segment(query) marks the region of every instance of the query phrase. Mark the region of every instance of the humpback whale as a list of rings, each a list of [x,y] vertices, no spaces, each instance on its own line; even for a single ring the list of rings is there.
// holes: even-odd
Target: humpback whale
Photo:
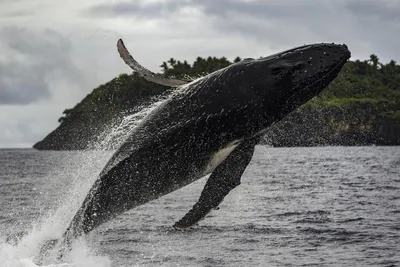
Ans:
[[[279,121],[295,109],[321,92],[338,74],[351,55],[345,44],[321,43],[301,46],[269,56],[256,59],[246,59],[192,81],[170,79],[153,73],[142,66],[130,55],[123,42],[119,40],[117,45],[120,56],[131,68],[147,80],[176,88],[166,101],[155,109],[138,125],[105,166],[64,234],[64,240],[71,240],[88,233],[97,227],[124,212],[181,188],[209,174],[210,175],[198,200],[188,212],[172,226],[177,229],[186,229],[196,224],[207,215],[210,210],[216,208],[230,191],[239,185],[241,177],[252,157],[255,146],[269,126]]]

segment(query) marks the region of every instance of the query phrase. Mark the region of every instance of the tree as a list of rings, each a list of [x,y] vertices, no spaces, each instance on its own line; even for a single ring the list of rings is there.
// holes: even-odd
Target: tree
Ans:
[[[378,64],[381,64],[379,63],[379,59],[375,54],[371,54],[370,57],[371,58],[367,61],[371,63],[374,69],[377,69],[378,68]]]

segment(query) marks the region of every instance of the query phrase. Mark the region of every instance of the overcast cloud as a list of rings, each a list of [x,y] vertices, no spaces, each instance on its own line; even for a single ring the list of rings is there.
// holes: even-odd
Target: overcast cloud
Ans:
[[[121,38],[139,61],[154,71],[159,71],[161,62],[171,57],[192,61],[198,56],[255,57],[264,56],[306,43],[323,42],[346,43],[352,52],[353,59],[367,59],[373,52],[384,62],[393,59],[400,61],[400,0],[299,0],[295,1],[269,0],[140,0],[120,1],[76,0],[64,1],[42,0],[1,0],[0,7],[0,147],[14,147],[29,146],[42,138],[58,125],[57,121],[64,109],[72,107],[94,88],[123,72],[130,73],[129,68],[125,66],[116,51],[116,41]]]

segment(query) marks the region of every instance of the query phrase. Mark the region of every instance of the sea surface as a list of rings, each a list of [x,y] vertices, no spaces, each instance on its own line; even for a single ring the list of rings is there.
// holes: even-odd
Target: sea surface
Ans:
[[[400,147],[328,147],[306,148],[274,148],[259,145],[252,160],[242,178],[242,184],[227,196],[218,210],[214,211],[189,232],[173,231],[172,224],[184,215],[197,200],[205,183],[205,178],[161,198],[134,209],[103,225],[75,244],[69,256],[59,263],[56,259],[49,259],[40,266],[286,266],[400,266]],[[51,152],[18,149],[20,150],[0,150],[0,267],[35,266],[34,257],[44,240],[61,235],[112,152]]]

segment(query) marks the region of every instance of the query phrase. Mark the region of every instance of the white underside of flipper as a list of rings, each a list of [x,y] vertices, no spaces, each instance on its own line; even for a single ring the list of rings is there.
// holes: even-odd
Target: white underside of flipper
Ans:
[[[204,174],[206,175],[214,171],[216,167],[222,163],[229,155],[240,143],[241,140],[235,140],[235,141],[228,143],[228,145],[216,152],[212,155],[209,163],[208,163]]]

